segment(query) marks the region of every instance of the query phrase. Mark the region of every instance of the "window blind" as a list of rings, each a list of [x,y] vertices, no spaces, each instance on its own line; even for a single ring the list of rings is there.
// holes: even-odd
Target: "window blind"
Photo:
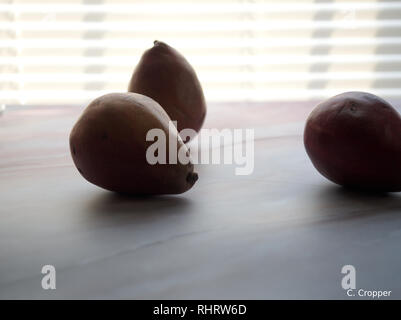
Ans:
[[[322,98],[350,90],[370,91],[386,98],[401,97],[401,1],[292,1],[227,0],[179,1],[75,0],[67,1],[33,0],[0,0],[0,104],[57,104],[84,103],[104,93],[126,91],[131,74],[143,51],[152,46],[155,39],[164,41],[183,53],[196,70],[208,101],[247,101],[298,100]]]

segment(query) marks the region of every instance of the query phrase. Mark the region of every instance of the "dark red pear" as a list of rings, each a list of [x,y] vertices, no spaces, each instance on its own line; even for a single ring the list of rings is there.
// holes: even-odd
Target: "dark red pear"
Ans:
[[[91,102],[72,129],[70,136],[70,147],[73,160],[81,175],[90,182],[107,190],[132,194],[176,194],[184,192],[191,188],[198,179],[192,163],[182,164],[179,160],[174,163],[168,162],[168,156],[170,152],[170,146],[166,143],[166,164],[157,163],[153,164],[149,162],[147,155],[148,147],[155,143],[147,138],[147,133],[153,129],[157,129],[165,135],[167,142],[170,136],[178,142],[172,151],[178,154],[182,147],[185,154],[188,149],[180,138],[176,129],[173,125],[169,125],[169,117],[159,104],[150,98],[139,94],[131,93],[112,93],[100,97]]]
[[[304,143],[307,153],[316,169],[324,176],[335,183],[345,186],[365,189],[387,191],[401,191],[401,118],[399,113],[387,102],[381,98],[372,94],[363,92],[347,92],[335,96],[319,104],[312,112],[307,120],[304,132]]]
[[[177,127],[178,131],[189,128],[199,132],[203,124],[206,114],[206,103],[201,85],[193,68],[181,53],[165,43],[156,40],[153,47],[145,51],[134,71],[128,87],[128,91],[142,94],[152,98],[162,106],[172,120],[177,122]]]

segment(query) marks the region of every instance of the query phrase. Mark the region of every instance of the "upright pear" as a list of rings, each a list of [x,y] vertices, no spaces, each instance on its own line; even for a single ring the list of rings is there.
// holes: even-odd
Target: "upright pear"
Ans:
[[[175,127],[169,124],[170,119],[167,114],[159,104],[150,98],[139,94],[131,93],[112,93],[100,97],[91,102],[72,129],[70,136],[70,147],[73,160],[81,175],[90,182],[98,186],[111,191],[133,194],[178,194],[186,191],[194,185],[198,177],[191,162],[185,163],[179,162],[178,153],[183,151],[188,156],[187,148],[179,136]],[[148,152],[150,146],[154,145],[155,141],[161,143],[162,147],[152,154]],[[149,155],[164,158],[159,152],[166,152],[165,161],[156,161],[149,159]],[[156,141],[156,135],[146,136],[154,128],[162,141]],[[177,156],[175,163],[170,163],[168,156],[170,152]],[[169,137],[178,143],[170,150]],[[160,134],[165,136],[164,141]]]
[[[145,51],[134,71],[128,87],[128,91],[142,94],[152,98],[161,105],[173,121],[177,121],[177,127],[178,131],[189,128],[198,132],[202,127],[206,114],[206,105],[204,96],[201,85],[193,68],[188,62],[182,54],[170,46],[163,42],[155,41],[153,47]]]

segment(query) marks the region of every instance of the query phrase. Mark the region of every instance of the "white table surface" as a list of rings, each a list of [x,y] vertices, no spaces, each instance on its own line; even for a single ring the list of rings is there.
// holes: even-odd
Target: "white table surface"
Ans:
[[[255,169],[251,176],[235,176],[233,165],[198,165],[199,180],[191,190],[181,195],[143,198],[122,196],[105,191],[86,182],[74,167],[68,150],[68,134],[82,108],[65,106],[9,108],[0,118],[0,298],[69,298],[200,299],[261,299],[280,298],[347,299],[345,292],[341,287],[341,267],[349,263],[356,267],[357,288],[369,290],[392,290],[391,298],[401,298],[401,194],[368,194],[346,190],[331,183],[317,173],[305,153],[302,141],[303,123],[316,102],[299,103],[211,104],[205,127],[256,128]],[[43,290],[41,269],[46,263],[56,267],[57,290]]]

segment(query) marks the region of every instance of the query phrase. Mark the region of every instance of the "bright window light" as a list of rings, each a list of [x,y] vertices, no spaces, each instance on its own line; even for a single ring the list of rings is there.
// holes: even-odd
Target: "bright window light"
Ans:
[[[401,1],[296,1],[230,0],[182,1],[80,0],[63,1],[3,0],[0,6],[0,105],[37,104],[84,104],[103,93],[126,91],[131,74],[142,53],[157,39],[168,43],[183,53],[196,70],[208,101],[245,101],[300,100],[322,98],[345,91],[354,90],[368,91],[389,98],[401,98]]]

